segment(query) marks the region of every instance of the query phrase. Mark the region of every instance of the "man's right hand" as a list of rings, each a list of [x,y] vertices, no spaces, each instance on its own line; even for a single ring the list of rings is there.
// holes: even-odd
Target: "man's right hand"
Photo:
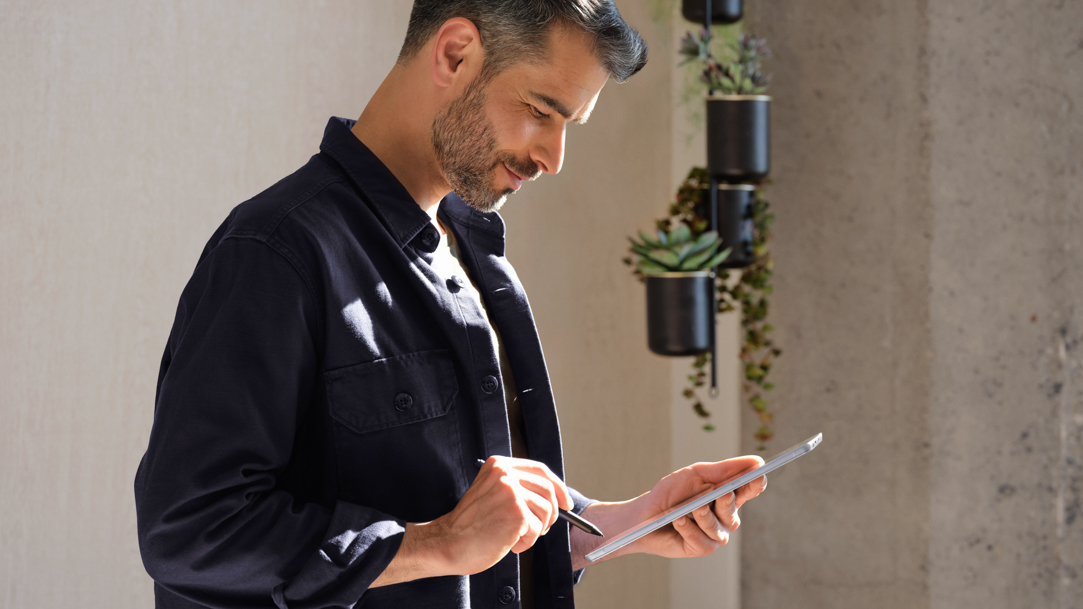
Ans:
[[[543,464],[535,461],[505,457],[490,457],[481,468],[472,484],[452,512],[429,523],[407,525],[405,536],[398,553],[372,587],[443,575],[469,575],[483,571],[494,565],[509,552],[519,553],[531,547],[558,520],[558,508],[571,509],[574,505],[565,484]]]

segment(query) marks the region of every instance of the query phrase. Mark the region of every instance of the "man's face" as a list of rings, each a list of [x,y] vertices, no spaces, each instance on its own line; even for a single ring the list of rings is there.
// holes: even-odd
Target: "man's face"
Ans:
[[[476,77],[460,97],[447,105],[433,121],[432,138],[438,163],[451,188],[465,201],[481,211],[495,211],[502,206],[508,195],[518,190],[522,182],[535,179],[543,172],[555,174],[560,170],[563,160],[565,128],[568,122],[584,123],[609,75],[595,57],[588,38],[581,30],[553,27],[550,32],[548,58],[540,63],[520,63],[510,66],[484,84]]]

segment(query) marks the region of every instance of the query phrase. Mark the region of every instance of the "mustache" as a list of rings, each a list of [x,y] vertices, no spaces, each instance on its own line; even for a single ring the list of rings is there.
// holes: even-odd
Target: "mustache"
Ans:
[[[504,155],[498,160],[510,168],[514,173],[528,181],[532,181],[538,178],[542,172],[534,161],[526,160],[520,160],[510,155]]]

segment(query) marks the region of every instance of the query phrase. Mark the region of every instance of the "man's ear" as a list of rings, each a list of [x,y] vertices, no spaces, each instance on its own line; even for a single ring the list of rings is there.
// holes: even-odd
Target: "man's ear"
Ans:
[[[432,79],[438,86],[449,87],[465,73],[469,74],[477,72],[483,59],[479,33],[475,25],[467,19],[458,17],[449,20],[443,24],[435,36],[430,64]]]

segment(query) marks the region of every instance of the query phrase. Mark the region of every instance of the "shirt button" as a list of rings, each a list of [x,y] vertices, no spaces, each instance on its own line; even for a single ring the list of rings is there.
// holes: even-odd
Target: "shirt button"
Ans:
[[[433,230],[425,230],[421,237],[422,243],[428,247],[432,247],[438,241],[438,237]]]
[[[399,393],[394,399],[394,404],[397,410],[404,412],[410,409],[413,403],[413,399],[412,396],[406,393]]]
[[[506,605],[516,600],[517,595],[516,590],[510,586],[506,586],[500,590],[498,597],[499,602]]]
[[[453,275],[450,280],[460,288],[466,288],[466,281],[461,276]]]
[[[485,393],[490,394],[494,392],[498,387],[499,383],[496,377],[491,375],[485,377],[482,381],[481,387]]]
[[[449,291],[454,294],[459,292],[462,286],[461,286],[455,281],[458,277],[452,277],[447,280],[446,284]]]

